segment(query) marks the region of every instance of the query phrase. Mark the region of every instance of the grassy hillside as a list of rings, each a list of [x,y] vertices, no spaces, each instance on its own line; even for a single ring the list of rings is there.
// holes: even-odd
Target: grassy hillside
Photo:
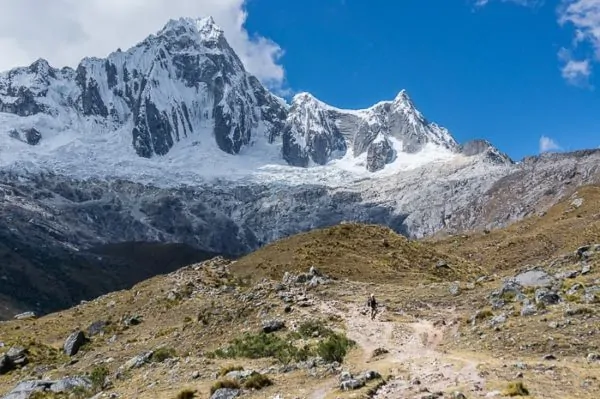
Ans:
[[[386,227],[362,224],[348,223],[300,234],[272,243],[237,261],[232,267],[232,271],[241,275],[259,278],[266,277],[280,279],[286,271],[293,272],[306,271],[312,266],[333,277],[365,282],[398,282],[419,280],[424,281],[437,281],[463,279],[475,276],[480,270],[476,265],[458,256],[435,249],[429,244],[409,240]],[[437,267],[443,263],[449,267]]]

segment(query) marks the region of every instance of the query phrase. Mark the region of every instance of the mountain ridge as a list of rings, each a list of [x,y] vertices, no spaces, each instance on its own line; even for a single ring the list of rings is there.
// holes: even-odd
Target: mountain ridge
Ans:
[[[460,154],[460,148],[448,130],[426,120],[403,89],[394,100],[380,102],[364,110],[343,110],[326,104],[307,93],[299,93],[289,104],[270,92],[253,76],[247,72],[239,58],[228,44],[223,31],[211,17],[170,19],[162,29],[125,51],[117,50],[105,58],[84,57],[77,68],[52,68],[47,61],[40,59],[28,67],[20,67],[0,74],[0,114],[6,127],[0,130],[0,138],[18,140],[34,146],[47,141],[49,146],[59,147],[77,140],[85,143],[87,131],[98,136],[113,132],[123,141],[129,139],[137,156],[147,158],[160,157],[169,153],[177,143],[202,146],[209,154],[214,146],[227,154],[239,154],[254,146],[267,149],[292,166],[306,167],[326,164],[345,157],[353,159],[368,151],[370,155],[365,169],[371,172],[379,171],[394,160],[399,153],[416,154],[429,144]]]

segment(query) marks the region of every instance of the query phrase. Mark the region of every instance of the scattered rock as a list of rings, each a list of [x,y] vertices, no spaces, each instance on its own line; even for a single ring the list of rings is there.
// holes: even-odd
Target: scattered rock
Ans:
[[[456,296],[460,295],[460,291],[461,292],[459,284],[455,282],[450,285],[449,291],[451,295]]]
[[[589,264],[585,263],[582,265],[581,274],[581,275],[585,275],[590,273],[591,271],[591,266]]]
[[[587,356],[587,361],[589,362],[593,362],[600,361],[600,354],[596,353],[589,353]]]
[[[579,247],[575,252],[575,256],[581,259],[587,259],[591,254],[590,249],[591,251],[592,247],[591,245],[587,245],[585,246]]]
[[[352,374],[350,372],[346,371],[345,371],[341,373],[340,378],[340,382],[342,382],[347,381],[352,379]]]
[[[520,313],[522,317],[523,316],[530,316],[536,314],[537,310],[538,309],[534,306],[536,305],[528,304],[524,306],[523,306]]]
[[[15,315],[14,318],[18,320],[24,320],[36,318],[36,316],[35,312],[31,311],[30,311]]]
[[[222,388],[217,390],[212,394],[211,399],[231,399],[235,398],[239,396],[241,392],[239,389]]]
[[[579,270],[570,270],[566,271],[560,272],[555,275],[556,278],[560,280],[567,279],[573,279],[579,276],[580,272]]]
[[[125,318],[123,322],[126,327],[135,326],[141,324],[142,321],[140,316],[132,316]]]
[[[291,313],[292,311],[292,306],[288,305],[286,305],[284,309],[284,312],[287,313]]]
[[[505,314],[501,314],[497,316],[496,316],[491,319],[489,323],[490,325],[490,327],[496,327],[504,324],[507,320],[507,316]]]
[[[199,371],[195,371],[191,374],[191,378],[193,379],[197,379],[200,378],[200,373]]]
[[[76,331],[69,336],[66,340],[63,347],[65,354],[69,356],[73,356],[77,354],[79,350],[86,342],[86,337],[82,331]]]
[[[142,366],[147,363],[152,356],[153,355],[153,351],[149,351],[140,355],[136,356],[128,361],[124,364],[124,368],[128,370],[138,368]]]
[[[71,391],[77,388],[90,389],[92,386],[91,382],[88,379],[80,377],[66,377],[53,383],[50,387],[50,391],[57,393],[62,393]]]
[[[343,391],[354,390],[362,388],[365,384],[365,380],[352,379],[348,379],[350,380],[346,380],[341,383],[340,387]]]
[[[255,374],[257,374],[257,372],[252,370],[233,370],[235,371],[231,371],[226,374],[226,378],[233,380],[243,381]]]
[[[3,375],[13,370],[14,369],[14,365],[10,359],[7,355],[1,355],[0,358],[0,375]]]
[[[105,321],[99,321],[92,323],[88,328],[88,336],[93,336],[98,335],[103,333],[105,328],[106,328],[107,324]]]
[[[540,288],[535,291],[535,302],[539,304],[550,305],[554,305],[560,302],[561,300],[560,296],[555,292],[549,290],[545,288]]]
[[[584,290],[584,286],[582,284],[578,283],[576,283],[565,293],[568,295],[576,295],[579,291]]]
[[[548,354],[543,357],[543,360],[550,361],[558,359],[552,354]]]
[[[542,270],[534,269],[519,274],[513,279],[516,283],[523,287],[548,287],[553,285],[554,280],[549,274]]]
[[[28,362],[27,354],[27,350],[23,347],[17,346],[12,346],[6,354],[13,368],[21,367],[25,366]]]
[[[27,399],[35,392],[43,392],[50,391],[56,393],[66,393],[78,389],[82,389],[86,390],[91,389],[92,385],[90,381],[86,378],[80,377],[67,377],[57,380],[33,380],[20,382],[13,390],[3,397],[3,399]]]
[[[457,391],[453,393],[452,398],[453,399],[467,399],[465,395],[461,392]]]
[[[436,264],[436,268],[441,269],[450,269],[450,267],[447,263],[447,262],[443,260],[439,260]]]
[[[286,326],[285,325],[284,321],[280,320],[271,320],[263,322],[262,332],[266,333],[270,333],[278,331],[284,328]]]

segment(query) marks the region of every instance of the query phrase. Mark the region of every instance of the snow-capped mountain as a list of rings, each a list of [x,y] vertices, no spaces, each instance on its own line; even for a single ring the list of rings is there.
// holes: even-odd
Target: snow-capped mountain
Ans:
[[[105,59],[85,58],[77,68],[55,69],[44,60],[0,74],[0,257],[7,252],[9,269],[1,269],[0,297],[11,298],[15,310],[52,310],[121,286],[124,280],[109,282],[90,292],[81,281],[80,272],[115,264],[101,260],[93,249],[102,244],[141,242],[184,243],[201,250],[235,256],[245,254],[269,242],[297,233],[346,221],[384,224],[413,239],[444,231],[452,233],[501,226],[543,210],[584,184],[600,184],[600,150],[536,157],[516,163],[484,139],[459,144],[446,129],[426,120],[403,90],[393,99],[359,110],[346,110],[327,105],[306,92],[296,95],[289,104],[270,92],[247,71],[211,18],[171,20],[164,28],[127,51],[115,51]],[[132,281],[147,275],[121,269]],[[42,292],[44,287],[62,287],[51,293]]]
[[[325,165],[332,161],[345,158],[354,159],[367,152],[366,169],[374,173],[399,158],[399,154],[416,154],[429,144],[443,151],[459,153],[460,147],[446,129],[427,121],[403,90],[393,101],[385,101],[363,110],[343,110],[326,105],[307,93],[297,94],[290,105],[271,93],[253,76],[249,74],[226,40],[223,32],[210,17],[201,19],[183,18],[169,21],[163,29],[125,52],[118,50],[105,59],[85,58],[74,71],[70,68],[56,69],[41,59],[31,65],[0,74],[0,135],[34,145],[44,143],[53,148],[62,147],[76,139],[83,143],[78,148],[94,146],[95,150],[100,150],[97,139],[114,133],[140,157],[149,158],[167,155],[178,142],[182,147],[199,146],[196,157],[215,161],[213,148],[228,154],[244,153],[244,148],[260,148],[270,153],[269,158],[278,158],[293,166]],[[113,155],[115,151],[107,147],[105,152]]]
[[[221,150],[234,154],[258,137],[271,141],[281,131],[286,114],[286,104],[266,90],[257,79],[246,72],[240,60],[228,44],[222,31],[210,17],[197,20],[188,19],[172,20],[160,31],[126,52],[118,51],[111,54],[105,59],[85,58],[75,70],[64,68],[60,70],[51,68],[46,61],[40,60],[27,68],[19,68],[0,75],[0,112],[18,114],[17,127],[11,132],[14,137],[24,137],[28,132],[37,131],[42,140],[68,130],[84,130],[90,123],[106,131],[114,131],[126,125],[131,135],[131,142],[137,154],[143,157],[166,154],[176,142],[196,139],[210,133]],[[38,140],[26,140],[32,145]]]

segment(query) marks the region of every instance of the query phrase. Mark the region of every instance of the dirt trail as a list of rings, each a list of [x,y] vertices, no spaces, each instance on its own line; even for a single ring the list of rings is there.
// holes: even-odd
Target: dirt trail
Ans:
[[[394,398],[421,398],[428,393],[460,391],[469,397],[483,395],[483,388],[485,382],[477,370],[478,362],[461,356],[442,352],[437,349],[445,334],[451,332],[454,327],[452,309],[442,312],[437,322],[424,319],[410,319],[406,321],[388,321],[392,317],[386,317],[385,309],[373,321],[358,305],[346,309],[347,304],[332,301],[321,304],[321,312],[338,315],[345,320],[348,337],[357,342],[364,353],[361,365],[355,365],[365,368],[381,366],[392,372],[393,378],[376,394],[375,399]],[[389,352],[373,361],[372,357],[373,351],[378,348],[384,348]],[[318,395],[315,398],[324,396]]]

